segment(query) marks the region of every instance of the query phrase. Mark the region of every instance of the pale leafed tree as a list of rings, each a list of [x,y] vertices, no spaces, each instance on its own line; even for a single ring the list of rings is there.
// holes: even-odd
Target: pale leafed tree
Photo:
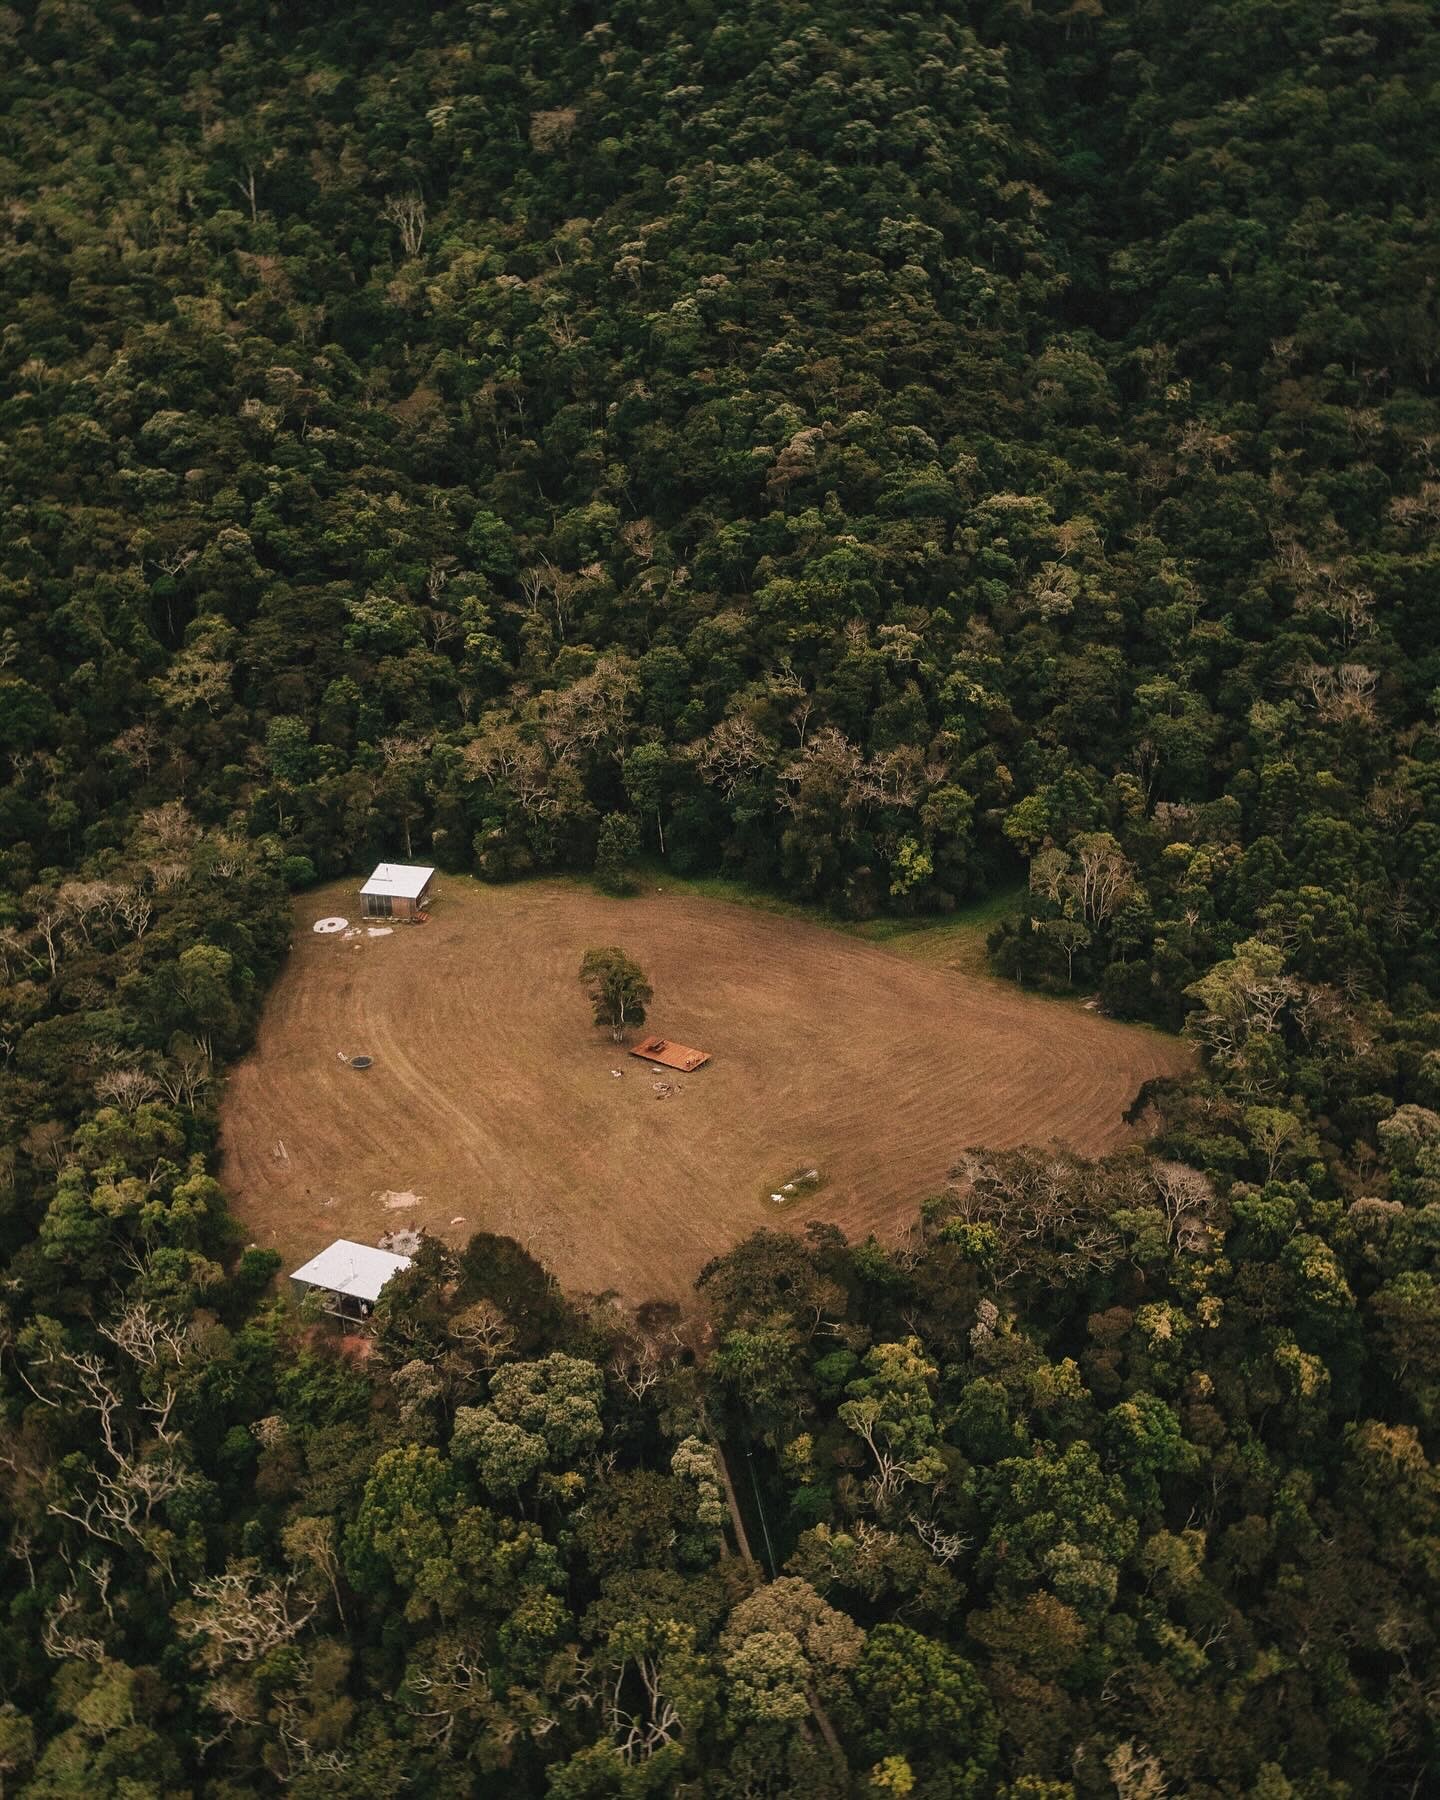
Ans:
[[[1117,1745],[1107,1759],[1106,1765],[1115,1789],[1117,1800],[1163,1800],[1170,1790],[1159,1759],[1143,1745],[1132,1740]]]
[[[1072,867],[1071,860],[1065,851],[1053,846],[1040,849],[1031,859],[1029,873],[1029,891],[1058,906],[1062,904],[1069,891],[1069,879]]]
[[[213,716],[217,707],[229,697],[233,664],[197,645],[182,650],[176,655],[163,675],[155,677],[148,685],[166,707],[180,714],[200,707]]]
[[[146,852],[173,855],[186,851],[193,845],[198,835],[198,829],[183,801],[176,799],[146,810],[140,814],[135,836],[136,848]]]
[[[1325,566],[1312,571],[1313,580],[1306,585],[1297,597],[1296,610],[1298,614],[1324,618],[1334,625],[1342,648],[1349,650],[1359,639],[1373,635],[1376,598],[1373,590],[1342,565],[1338,568]]]
[[[1074,860],[1072,880],[1081,915],[1087,924],[1093,926],[1104,923],[1135,890],[1134,869],[1113,836],[1105,832],[1081,833],[1071,840],[1070,850]]]
[[[848,811],[857,810],[863,803],[861,786],[865,773],[865,760],[861,751],[838,728],[827,726],[814,733],[804,751],[782,769],[781,778],[787,790],[784,804],[793,812],[817,803],[831,802]]]
[[[25,934],[15,926],[7,925],[0,927],[0,978],[9,983],[20,975],[43,966],[44,959],[36,954]]]
[[[1199,1005],[1186,1021],[1186,1033],[1202,1043],[1221,1064],[1235,1063],[1252,1037],[1274,1034],[1284,1013],[1302,994],[1302,983],[1285,972],[1283,952],[1274,945],[1253,938],[1236,946],[1233,956],[1217,965],[1184,992]]]
[[[560,148],[569,142],[578,124],[579,114],[574,107],[562,107],[532,112],[529,123],[529,137],[531,145],[543,154]]]
[[[111,747],[115,752],[136,767],[148,778],[155,755],[163,746],[163,736],[152,722],[142,721],[121,732],[112,742]]]
[[[65,947],[64,931],[69,917],[67,910],[53,890],[34,888],[25,895],[33,933],[43,945],[52,979],[57,975],[60,959]]]
[[[518,582],[529,615],[545,628],[552,628],[561,642],[565,640],[576,596],[581,586],[581,578],[573,572],[560,569],[543,556],[539,562],[519,571]]]
[[[323,1580],[333,1599],[337,1615],[343,1625],[345,1617],[339,1582],[342,1564],[335,1520],[328,1516],[302,1515],[291,1520],[282,1530],[281,1541],[286,1558],[303,1582],[306,1577]]]
[[[629,658],[617,653],[600,657],[591,673],[565,687],[543,695],[539,707],[544,737],[557,758],[570,759],[582,750],[591,754],[607,753],[623,761],[635,699],[639,692],[639,682]]]
[[[1216,1202],[1213,1184],[1206,1174],[1185,1164],[1172,1161],[1163,1161],[1150,1164],[1150,1176],[1158,1206],[1165,1216],[1168,1236],[1183,1248],[1194,1248],[1197,1242],[1208,1243],[1208,1228],[1215,1212]]]

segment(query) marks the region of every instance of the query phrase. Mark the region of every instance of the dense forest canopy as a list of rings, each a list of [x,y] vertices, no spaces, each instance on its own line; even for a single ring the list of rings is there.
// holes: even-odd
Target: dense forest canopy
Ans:
[[[4,1533],[0,1777],[23,1796],[771,1796],[1329,1800],[1419,1793],[1439,1760],[1440,1392],[1440,259],[1436,207],[1440,32],[1425,0],[1031,0],[899,11],[863,0],[454,6],[52,3],[0,10],[0,1252],[0,1482]],[[990,943],[996,971],[1192,1035],[1204,1073],[1141,1098],[1146,1142],[1102,1162],[955,1144],[955,1176],[894,1245],[763,1233],[704,1271],[690,1310],[561,1293],[532,1254],[499,1237],[426,1250],[386,1291],[366,1362],[284,1302],[216,1183],[216,1093],[286,952],[291,891],[401,852],[491,880],[661,857],[679,874],[722,872],[848,916],[938,914],[1014,886],[1021,895]]]

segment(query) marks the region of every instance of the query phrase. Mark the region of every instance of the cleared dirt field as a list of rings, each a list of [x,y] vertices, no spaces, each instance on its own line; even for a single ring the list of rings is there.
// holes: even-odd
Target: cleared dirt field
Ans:
[[[682,1296],[705,1260],[762,1225],[828,1218],[852,1235],[890,1235],[967,1146],[1060,1142],[1091,1154],[1125,1139],[1121,1115],[1143,1080],[1189,1066],[1180,1042],[869,944],[829,928],[737,905],[667,893],[614,901],[561,881],[497,889],[443,877],[429,925],[366,936],[352,882],[309,895],[297,906],[294,952],[271,997],[255,1052],[232,1072],[223,1104],[224,1182],[253,1242],[280,1250],[291,1267],[337,1236],[374,1244],[392,1226],[417,1226],[460,1243],[477,1230],[505,1231],[523,1241],[572,1288],[617,1289],[631,1299]],[[659,1098],[656,1075],[593,1028],[576,970],[586,947],[617,942],[641,962],[656,989],[648,1028],[712,1052],[713,1061]],[[773,1205],[768,1191],[809,1167],[821,1170],[824,1190],[791,1209]],[[313,935],[313,921],[339,913],[363,928],[355,937]],[[341,1056],[371,1055],[368,1071],[350,1069]]]

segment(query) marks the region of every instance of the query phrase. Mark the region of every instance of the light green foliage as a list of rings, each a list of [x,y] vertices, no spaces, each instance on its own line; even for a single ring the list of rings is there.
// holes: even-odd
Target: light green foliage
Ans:
[[[1170,1405],[1153,1394],[1138,1393],[1116,1405],[1106,1416],[1102,1435],[1113,1467],[1123,1471],[1123,1478],[1140,1508],[1147,1513],[1159,1507],[1163,1494],[1174,1479],[1194,1472],[1201,1461],[1194,1447],[1184,1439],[1176,1413]]]
[[[1015,1592],[1046,1579],[1059,1597],[1086,1614],[1106,1611],[1117,1594],[1120,1565],[1134,1552],[1139,1534],[1120,1478],[1105,1473],[1093,1448],[1082,1441],[1059,1455],[1045,1450],[1028,1457],[1006,1459],[979,1479],[995,1520],[981,1560],[1002,1592]],[[1128,1420],[1123,1419],[1113,1428],[1124,1435],[1158,1432],[1158,1456],[1169,1454],[1163,1411],[1156,1425],[1148,1409],[1137,1409]]]
[[[898,846],[892,865],[890,892],[892,896],[898,897],[909,893],[929,880],[934,872],[934,858],[912,837],[905,837]]]
[[[403,1589],[427,1601],[446,1600],[455,1574],[450,1548],[450,1529],[460,1502],[461,1488],[456,1471],[433,1448],[413,1445],[384,1453],[366,1483],[364,1497],[346,1537],[346,1562],[356,1582],[375,1581],[383,1570]]]
[[[765,1649],[744,1665],[752,1670],[764,1663],[778,1667],[781,1660],[790,1656],[792,1643],[799,1654],[801,1689],[827,1695],[845,1691],[845,1675],[857,1665],[866,1635],[848,1616],[827,1603],[807,1580],[786,1575],[762,1587],[734,1609],[720,1638],[721,1648],[735,1655],[757,1636],[765,1640]]]
[[[1377,1125],[1377,1136],[1386,1159],[1399,1178],[1405,1192],[1419,1202],[1433,1203],[1440,1199],[1440,1114],[1426,1107],[1409,1104],[1399,1107]]]
[[[1187,1029],[1205,1046],[1221,1067],[1234,1072],[1245,1086],[1265,1088],[1273,1085],[1275,1061],[1275,1033],[1300,991],[1297,981],[1285,971],[1284,953],[1277,947],[1259,940],[1249,940],[1237,946],[1235,954],[1185,991],[1199,1008],[1187,1022]]]
[[[698,1438],[689,1436],[678,1445],[671,1459],[671,1470],[677,1477],[694,1484],[696,1499],[696,1519],[701,1526],[718,1527],[724,1523],[726,1510],[713,1452]]]
[[[591,1001],[595,1024],[609,1028],[615,1043],[620,1042],[626,1030],[643,1024],[653,991],[639,966],[620,948],[612,946],[588,950],[582,959],[579,974]]]
[[[656,742],[640,743],[626,758],[623,773],[627,796],[642,816],[655,822],[658,844],[661,854],[665,853],[665,842],[663,816],[670,765],[669,753],[664,745]]]
[[[887,1503],[904,1483],[930,1484],[939,1478],[943,1467],[937,1448],[931,1385],[938,1370],[923,1357],[919,1339],[910,1338],[901,1342],[877,1345],[864,1359],[865,1375],[850,1383],[846,1391],[850,1397],[838,1410],[838,1416],[847,1427],[864,1441],[877,1465],[876,1480],[881,1498]]]
[[[976,1796],[984,1792],[986,1775],[998,1752],[992,1707],[973,1668],[943,1645],[902,1625],[882,1624],[870,1632],[856,1672],[856,1684],[865,1723],[865,1743],[879,1750],[887,1740],[905,1743],[907,1760],[913,1768],[943,1780],[953,1795]]]
[[[745,1635],[723,1659],[729,1706],[739,1725],[755,1720],[766,1724],[795,1723],[807,1717],[810,1708],[804,1691],[809,1668],[798,1640],[790,1631],[761,1629]]]
[[[600,1407],[603,1397],[603,1377],[594,1364],[556,1352],[535,1363],[510,1363],[493,1372],[488,1405],[457,1410],[452,1448],[455,1455],[474,1464],[484,1486],[499,1494],[510,1496],[529,1483],[544,1466],[568,1466],[597,1444],[602,1434]]]
[[[397,1589],[404,1599],[405,1617],[416,1622],[435,1617],[450,1621],[476,1615],[507,1621],[513,1649],[536,1635],[544,1647],[564,1617],[545,1596],[560,1580],[554,1551],[535,1526],[516,1522],[472,1503],[459,1467],[428,1446],[411,1445],[385,1452],[375,1465],[344,1541],[344,1562],[350,1578],[362,1592],[379,1595]]]

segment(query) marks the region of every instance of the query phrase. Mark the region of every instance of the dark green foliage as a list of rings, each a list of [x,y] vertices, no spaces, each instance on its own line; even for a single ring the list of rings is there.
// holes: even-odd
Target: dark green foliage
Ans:
[[[597,839],[595,871],[599,884],[610,893],[621,894],[633,891],[633,870],[641,845],[641,831],[636,821],[627,814],[613,813],[601,820]]]
[[[546,8],[23,6],[0,17],[0,1446],[0,1778],[19,1795],[803,1796],[1320,1800],[1419,1792],[1436,1764],[1434,1591],[1440,1524],[1440,519],[1434,18],[1409,0],[985,5]],[[990,940],[996,973],[1190,1033],[1200,1071],[1136,1101],[1145,1142],[1105,1160],[968,1149],[901,1245],[764,1232],[704,1269],[691,1310],[561,1295],[535,1247],[483,1233],[459,1253],[428,1243],[379,1304],[364,1362],[276,1297],[274,1254],[246,1243],[217,1183],[215,1094],[286,954],[294,890],[401,853],[500,880],[566,867],[623,889],[642,854],[768,886],[851,917],[927,913],[1024,885]],[[609,951],[611,1028],[643,1020],[644,976]]]

